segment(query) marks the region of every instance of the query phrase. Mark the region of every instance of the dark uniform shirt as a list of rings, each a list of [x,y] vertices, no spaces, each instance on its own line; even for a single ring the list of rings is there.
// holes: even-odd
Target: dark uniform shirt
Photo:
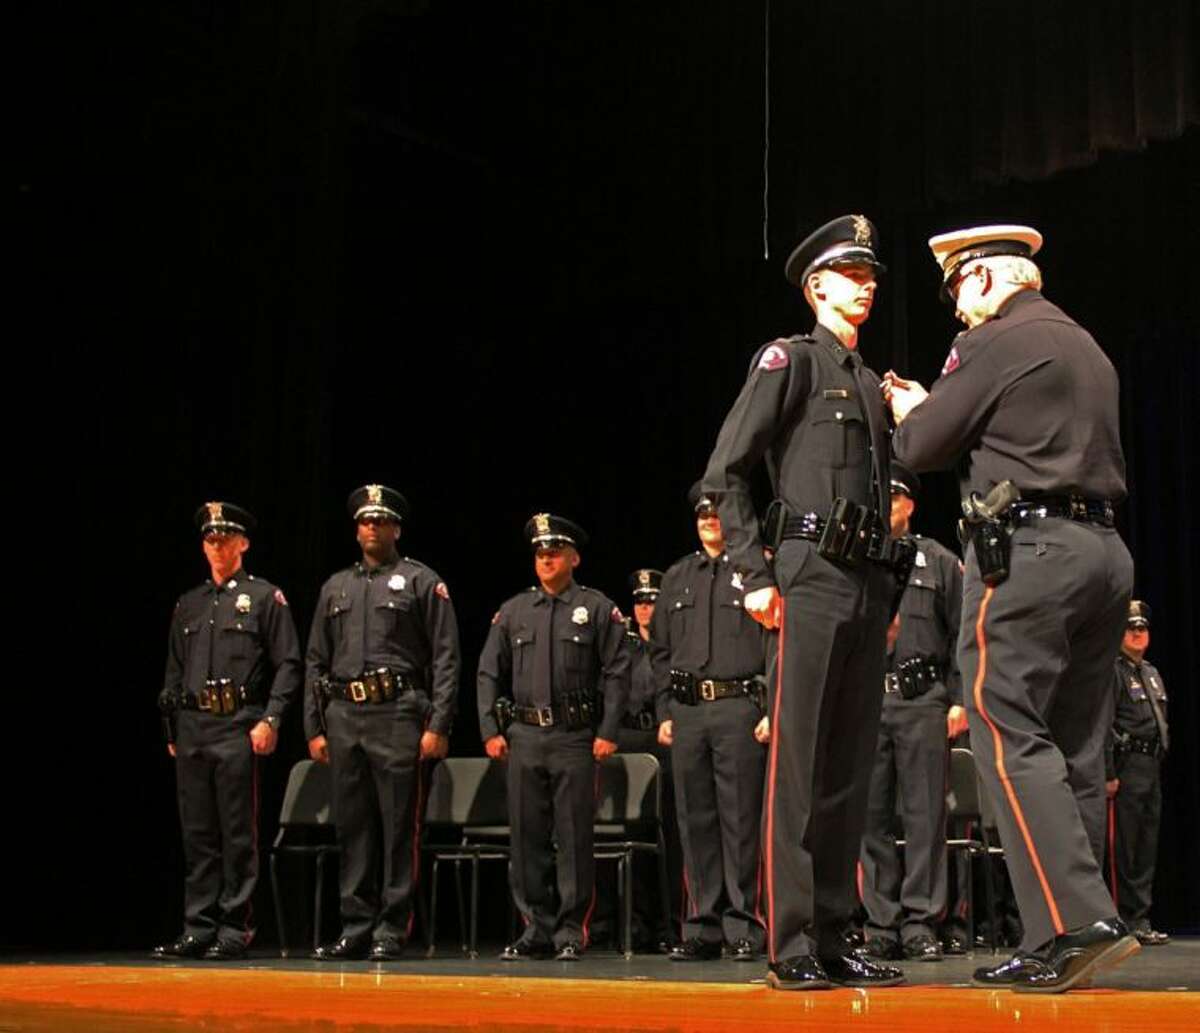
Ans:
[[[962,686],[957,664],[957,646],[962,604],[962,569],[958,558],[936,540],[919,535],[913,535],[919,551],[899,608],[900,624],[894,649],[888,659],[889,671],[898,663],[915,656],[933,657],[943,666],[945,693],[936,690],[925,693],[918,699],[961,705]],[[885,705],[898,705],[903,697],[889,692],[884,699]]]
[[[552,643],[551,647],[552,683],[547,696],[556,704],[569,692],[601,693],[605,713],[596,735],[614,742],[630,692],[631,651],[620,610],[601,592],[574,583],[555,597],[536,585],[506,601],[494,618],[480,658],[478,674],[478,704],[481,734],[484,741],[501,733],[491,707],[511,687],[512,698],[518,706],[533,707],[546,687],[534,685],[536,640],[548,605],[551,609]]]
[[[291,613],[283,593],[270,583],[240,570],[219,587],[210,579],[179,597],[171,624],[164,687],[167,692],[199,694],[208,680],[229,679],[235,688],[245,687],[247,700],[264,706],[263,715],[280,719],[301,686],[302,670],[298,639]]]
[[[631,649],[631,690],[625,712],[635,717],[644,710],[655,712],[657,693],[657,683],[651,659],[649,644],[636,630],[628,636]]]
[[[701,679],[732,680],[758,676],[764,671],[764,629],[743,611],[744,581],[725,552],[715,559],[700,550],[674,563],[664,575],[651,626],[650,650],[658,688],[658,714],[663,720],[669,715],[670,670],[680,670]]]
[[[810,336],[776,341],[764,346],[755,356],[748,379],[722,427],[703,480],[705,488],[719,494],[721,518],[732,561],[745,577],[745,589],[751,591],[774,584],[769,566],[763,555],[757,517],[750,491],[750,474],[764,455],[773,490],[795,516],[811,512],[826,518],[835,498],[842,497],[888,516],[886,488],[889,479],[886,413],[876,375],[864,365],[856,350],[846,349],[829,330],[818,324]],[[873,485],[873,459],[882,464]]]
[[[1155,667],[1147,662],[1137,663],[1121,652],[1115,662],[1113,689],[1116,700],[1112,733],[1151,742],[1158,740],[1165,749],[1166,744],[1161,742],[1160,730],[1150,699],[1151,695],[1157,703],[1160,715],[1165,727],[1167,719],[1167,696],[1161,676]],[[1106,741],[1106,776],[1110,780],[1116,777],[1114,765],[1114,734],[1110,734]]]
[[[385,667],[413,678],[429,693],[432,704],[429,729],[448,736],[456,713],[460,660],[457,620],[446,586],[431,568],[404,556],[393,563],[369,568],[360,562],[333,575],[322,587],[316,606],[307,655],[309,691],[305,703],[305,729],[309,739],[320,733],[313,685],[323,676],[342,683],[359,678],[364,672]]]
[[[912,410],[895,432],[893,445],[897,458],[916,472],[950,468],[961,460],[959,474],[964,494],[972,490],[985,494],[997,483],[1010,478],[1025,496],[1074,494],[1117,501],[1125,498],[1125,466],[1119,437],[1118,379],[1114,368],[1090,334],[1037,291],[1025,289],[1006,300],[995,317],[958,335],[943,371],[926,400]]]

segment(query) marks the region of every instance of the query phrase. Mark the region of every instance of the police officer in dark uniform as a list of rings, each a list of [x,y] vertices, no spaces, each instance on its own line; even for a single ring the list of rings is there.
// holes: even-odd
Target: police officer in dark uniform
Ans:
[[[460,658],[457,620],[447,587],[434,570],[397,552],[397,542],[410,507],[402,494],[385,486],[371,483],[352,492],[347,503],[363,559],[329,578],[319,593],[308,644],[305,724],[312,758],[332,764],[335,820],[339,847],[342,933],[338,941],[316,948],[313,958],[333,961],[364,958],[382,962],[401,957],[411,932],[413,896],[418,873],[413,860],[422,804],[421,761],[445,756],[457,705]]]
[[[716,506],[698,481],[688,494],[702,548],[675,563],[663,577],[661,598],[651,622],[649,647],[658,687],[659,740],[671,749],[687,897],[681,942],[669,953],[672,961],[698,961],[720,958],[724,947],[735,960],[752,960],[763,950],[764,930],[760,897],[760,830],[767,722],[764,713],[764,631],[743,609],[744,588],[739,570],[731,564]]]
[[[888,670],[884,680],[883,708],[868,801],[867,820],[861,852],[863,902],[867,913],[864,954],[875,959],[942,960],[942,948],[937,933],[947,899],[946,788],[950,710],[962,711],[956,653],[962,594],[961,566],[957,557],[934,539],[911,534],[916,549],[914,566],[889,635]],[[891,466],[891,532],[894,537],[910,536],[910,521],[920,489],[919,477],[893,459]],[[903,879],[892,828],[898,810],[904,837]]]
[[[1144,601],[1130,600],[1126,629],[1114,672],[1115,715],[1106,746],[1106,785],[1110,801],[1110,865],[1113,895],[1119,913],[1144,947],[1169,943],[1169,936],[1152,928],[1149,921],[1161,812],[1161,763],[1168,749],[1167,696],[1160,672],[1143,658],[1150,644],[1150,608]]]
[[[578,525],[563,517],[541,512],[527,522],[524,532],[534,551],[534,565],[539,584],[506,601],[495,616],[478,665],[478,703],[481,734],[488,757],[508,760],[507,782],[512,848],[510,879],[515,902],[527,925],[522,936],[503,950],[502,960],[513,961],[552,955],[559,961],[579,961],[587,946],[595,893],[594,864],[595,762],[616,753],[619,724],[630,694],[630,649],[620,609],[603,594],[573,581],[587,537]]]
[[[256,522],[247,510],[227,502],[208,502],[195,515],[212,577],[179,598],[171,623],[164,686],[159,701],[168,735],[168,749],[175,762],[185,861],[185,923],[182,935],[175,942],[157,947],[152,956],[162,959],[203,956],[217,961],[242,958],[255,933],[252,900],[258,874],[258,757],[274,752],[281,719],[301,686],[302,672],[298,640],[290,610],[281,589],[244,571],[241,562]]]
[[[770,342],[755,354],[745,386],[722,427],[704,479],[705,490],[716,491],[732,567],[743,579],[746,611],[779,633],[769,638],[770,742],[764,804],[765,890],[769,936],[769,985],[782,989],[821,989],[832,985],[890,985],[903,980],[901,971],[851,955],[843,936],[856,905],[855,874],[882,699],[886,633],[896,581],[890,569],[896,549],[889,533],[889,429],[876,375],[864,365],[858,351],[858,328],[869,316],[876,287],[876,229],[867,218],[855,214],[834,220],[811,234],[789,257],[785,273],[815,311],[817,323],[811,334]],[[764,457],[777,499],[761,536],[750,489],[750,471]],[[764,545],[774,548],[773,566],[764,555]]]
[[[1104,833],[1103,746],[1111,713],[1111,665],[1123,631],[1132,581],[1132,559],[1113,526],[1113,506],[1125,497],[1124,462],[1119,436],[1117,372],[1090,335],[1040,293],[1042,275],[1032,260],[1042,236],[1027,226],[988,226],[946,233],[929,241],[943,272],[943,292],[965,324],[931,392],[890,373],[885,377],[887,395],[898,423],[894,443],[897,458],[918,472],[957,465],[972,544],[967,555],[959,660],[975,758],[982,783],[991,797],[1024,929],[1021,949],[1012,960],[974,973],[977,983],[1054,993],[1089,983],[1097,969],[1117,964],[1139,945],[1115,913],[1097,863]]]

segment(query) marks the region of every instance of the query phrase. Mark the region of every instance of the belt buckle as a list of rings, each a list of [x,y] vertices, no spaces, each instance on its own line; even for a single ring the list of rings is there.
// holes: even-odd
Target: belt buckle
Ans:
[[[716,684],[711,680],[705,679],[698,683],[700,697],[706,701],[716,701]]]
[[[886,672],[884,678],[884,693],[894,694],[899,692],[899,683],[898,678],[895,672]]]
[[[209,689],[206,687],[197,694],[197,710],[211,712],[211,697]]]
[[[537,707],[536,710],[538,725],[540,727],[550,727],[554,725],[554,720],[552,707]]]
[[[367,701],[367,692],[365,684],[360,679],[349,682],[348,686],[351,698],[355,703],[362,704]]]

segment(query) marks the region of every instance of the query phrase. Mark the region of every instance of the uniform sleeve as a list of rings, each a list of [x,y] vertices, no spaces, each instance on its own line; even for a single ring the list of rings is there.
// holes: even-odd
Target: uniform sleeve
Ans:
[[[266,646],[274,672],[272,686],[263,717],[272,716],[280,720],[302,690],[304,675],[297,633],[290,608],[286,603],[281,601],[284,597],[282,591],[277,591],[267,602]]]
[[[1114,738],[1116,705],[1119,700],[1122,687],[1122,680],[1118,661],[1114,663],[1111,690],[1113,705],[1112,709],[1113,719],[1109,721],[1106,731],[1104,746],[1105,775],[1106,782],[1116,779]]]
[[[319,594],[314,613],[307,646],[304,703],[304,729],[306,739],[310,740],[320,734],[321,724],[318,701],[315,688],[319,681],[329,676],[333,646],[327,614],[330,587],[328,582]]]
[[[456,615],[448,590],[436,574],[430,571],[423,580],[421,602],[426,634],[431,647],[431,688],[432,712],[429,728],[442,735],[450,734],[457,711],[461,656]]]
[[[184,619],[182,612],[182,600],[176,602],[171,621],[168,638],[168,645],[163,688],[159,698],[162,699],[176,696],[183,688],[185,653]]]
[[[951,705],[961,706],[963,702],[963,684],[957,658],[958,654],[957,645],[960,632],[962,605],[963,583],[962,568],[957,557],[947,550],[943,553],[944,619],[949,639],[947,674],[945,684]]]
[[[481,738],[484,742],[501,733],[493,711],[494,704],[501,696],[511,694],[512,654],[507,611],[502,608],[492,623],[480,657],[477,675],[477,702]]]
[[[655,680],[655,704],[656,716],[659,723],[673,718],[670,688],[671,652],[670,631],[670,614],[665,603],[673,580],[669,572],[663,581],[659,597],[662,605],[656,605],[649,629],[648,653]]]
[[[749,377],[721,427],[703,479],[704,489],[718,494],[718,508],[731,561],[743,575],[747,592],[773,585],[774,578],[762,551],[758,520],[751,492],[751,475],[782,427],[796,400],[807,396],[811,376],[807,362],[795,347],[786,342],[775,342],[764,347],[756,358]]]
[[[632,653],[618,609],[611,601],[604,599],[601,610],[597,615],[597,645],[601,667],[601,691],[604,701],[604,715],[596,734],[601,738],[616,742],[621,717],[627,705],[631,689]]]

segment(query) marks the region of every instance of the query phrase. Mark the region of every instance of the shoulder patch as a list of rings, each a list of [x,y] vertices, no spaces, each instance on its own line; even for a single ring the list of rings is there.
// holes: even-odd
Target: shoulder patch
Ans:
[[[615,605],[611,609],[610,619],[615,623],[624,623],[624,618],[619,608]]]
[[[951,348],[944,363],[940,375],[945,376],[954,371],[958,368],[961,362],[956,343]]]
[[[491,625],[495,625],[499,623],[501,619],[501,611],[497,610],[491,621]]]
[[[288,603],[284,594],[281,589],[277,588],[274,591],[274,598],[277,603],[282,606],[288,606]]]
[[[763,352],[755,368],[769,372],[780,370],[788,367],[790,361],[786,350],[778,344],[770,344]]]
[[[444,582],[440,581],[435,586],[434,591],[439,597],[446,601],[450,598],[447,586]]]

